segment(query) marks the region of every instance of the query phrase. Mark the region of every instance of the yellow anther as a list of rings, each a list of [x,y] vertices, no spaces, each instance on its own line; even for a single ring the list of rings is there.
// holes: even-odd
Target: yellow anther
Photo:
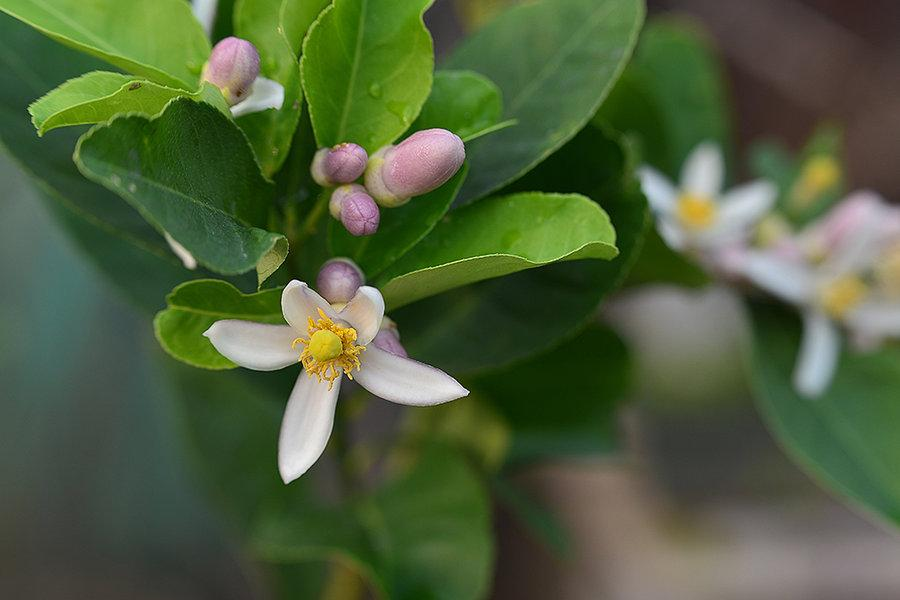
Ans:
[[[867,284],[857,276],[847,275],[834,280],[823,287],[820,293],[820,304],[827,314],[836,319],[842,319],[851,310],[857,306],[865,299],[869,292]]]
[[[320,382],[327,381],[331,390],[336,379],[344,372],[352,380],[352,370],[360,368],[359,355],[365,350],[364,346],[356,345],[357,333],[355,329],[338,325],[319,308],[319,320],[314,320],[311,316],[308,320],[308,338],[298,338],[294,340],[292,347],[302,344],[304,348],[299,358],[308,376],[317,378]]]
[[[718,208],[716,204],[711,198],[689,194],[682,194],[677,201],[676,212],[677,217],[684,227],[695,230],[700,230],[708,228],[715,222],[718,212]]]
[[[791,197],[791,204],[799,208],[804,208],[817,199],[823,194],[831,190],[842,180],[842,169],[840,163],[830,155],[818,155],[807,160],[792,190]]]

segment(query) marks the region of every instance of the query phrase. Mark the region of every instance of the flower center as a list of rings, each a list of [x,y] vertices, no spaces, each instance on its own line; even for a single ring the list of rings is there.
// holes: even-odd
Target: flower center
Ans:
[[[710,227],[714,222],[716,218],[718,210],[714,201],[707,197],[688,194],[682,194],[677,202],[676,211],[677,217],[684,227],[695,230],[701,230]]]
[[[823,309],[832,317],[836,319],[841,319],[851,310],[860,304],[868,294],[868,286],[859,277],[852,275],[846,275],[827,284],[820,292],[820,302]]]
[[[319,320],[308,317],[308,338],[299,337],[293,341],[292,348],[301,343],[304,347],[299,359],[309,377],[316,377],[320,382],[327,381],[330,390],[343,371],[352,380],[352,370],[360,368],[359,354],[366,350],[364,346],[356,345],[357,333],[355,329],[338,325],[319,308]]]

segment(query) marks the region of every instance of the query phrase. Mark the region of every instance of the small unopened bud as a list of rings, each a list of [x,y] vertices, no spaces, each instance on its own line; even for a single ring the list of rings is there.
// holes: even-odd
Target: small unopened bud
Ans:
[[[465,159],[465,148],[461,139],[450,131],[439,129],[430,129],[417,132],[396,146],[388,146],[375,153],[370,159],[365,178],[366,187],[379,204],[386,207],[392,207],[404,204],[411,198],[425,194],[441,186],[457,173]]]
[[[318,293],[330,303],[336,304],[349,302],[361,286],[365,284],[365,277],[360,268],[352,261],[346,258],[335,258],[326,262],[319,271],[316,284]]]
[[[404,358],[408,357],[408,353],[401,343],[398,329],[395,323],[390,319],[384,316],[381,328],[372,342],[377,347],[387,352]]]
[[[368,160],[368,156],[364,148],[356,144],[350,143],[343,143],[330,148],[321,148],[316,154],[311,165],[311,174],[316,183],[323,187],[328,187],[340,184],[352,183],[362,176],[365,171]]]
[[[201,80],[211,83],[219,88],[229,105],[233,106],[245,99],[260,71],[260,56],[255,46],[248,41],[234,37],[227,37],[215,45],[208,61],[204,67]]]
[[[364,236],[373,234],[377,231],[380,221],[380,213],[377,205],[364,187],[356,184],[340,186],[333,191],[329,204],[329,211],[333,217],[340,220],[349,233],[355,236]]]

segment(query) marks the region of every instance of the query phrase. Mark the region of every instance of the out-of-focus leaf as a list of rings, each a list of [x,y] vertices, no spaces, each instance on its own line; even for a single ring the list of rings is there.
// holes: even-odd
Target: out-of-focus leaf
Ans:
[[[799,319],[771,306],[755,306],[752,311],[754,330],[753,377],[757,404],[770,429],[791,457],[823,486],[837,492],[852,504],[864,508],[866,512],[896,527],[900,525],[900,440],[896,427],[900,420],[900,404],[897,391],[900,387],[900,350],[895,345],[878,352],[859,353],[845,348],[835,379],[823,397],[812,400],[799,396],[792,387],[792,374],[800,343]]]
[[[548,194],[537,191],[492,198],[453,212],[434,228],[430,235],[380,276],[379,286],[389,307],[397,307],[463,285],[559,261],[593,258],[609,260],[619,254],[615,244],[615,232],[606,213],[589,198],[576,194]]]
[[[420,115],[411,128],[415,131],[433,128],[443,128],[455,133],[464,140],[475,137],[494,126],[500,121],[503,110],[502,96],[498,87],[486,77],[471,71],[461,71],[443,70],[435,73],[431,94],[422,108]]]
[[[348,233],[345,228],[336,221],[331,222],[331,247],[335,255],[350,257],[359,265],[369,278],[374,278],[414,247],[430,232],[449,209],[465,179],[468,168],[464,166],[452,179],[439,188],[425,195],[414,199],[403,206],[382,211],[378,232],[373,235],[359,238]]]
[[[575,335],[593,316],[602,298],[623,281],[640,247],[648,221],[647,205],[635,179],[624,148],[616,138],[590,126],[527,176],[506,191],[512,192],[533,189],[550,189],[587,195],[606,209],[616,230],[619,256],[611,261],[578,261],[559,263],[462,288],[406,307],[392,315],[399,324],[405,346],[413,357],[441,367],[455,374],[487,370],[519,361],[556,345],[561,339]]]
[[[56,41],[106,61],[127,71],[165,85],[192,90],[196,88],[200,71],[210,52],[210,44],[200,25],[193,16],[189,4],[183,0],[155,0],[151,2],[124,2],[120,0],[92,0],[88,2],[77,0],[0,0],[0,10],[26,23]]]
[[[292,23],[288,25],[282,19],[286,17],[302,19],[303,14],[290,10],[282,11],[282,0],[237,0],[234,9],[234,25],[235,35],[251,42],[256,46],[260,54],[261,75],[278,82],[284,87],[284,102],[280,110],[271,109],[246,115],[238,119],[238,124],[247,135],[265,175],[271,177],[281,166],[287,158],[292,140],[299,121],[302,104],[302,94],[297,56],[284,33],[288,30],[295,32],[302,24]],[[309,4],[306,2],[295,2],[295,4]]]
[[[284,324],[280,301],[282,289],[271,289],[253,294],[244,294],[227,282],[215,280],[199,280],[185,283],[175,288],[166,298],[168,307],[157,314],[154,323],[155,334],[161,346],[173,357],[193,366],[210,369],[228,369],[237,366],[220,354],[203,334],[216,320],[237,319],[265,323]]]
[[[165,294],[180,282],[195,275],[182,267],[159,234],[130,207],[109,191],[83,178],[70,159],[79,131],[55,131],[40,140],[27,117],[27,108],[30,103],[62,81],[101,67],[99,61],[64,47],[8,16],[0,16],[0,138],[5,149],[33,178],[54,215],[102,271],[136,303],[147,310],[156,310],[162,305]]]
[[[460,201],[466,203],[485,196],[518,178],[560,148],[588,122],[612,87],[630,56],[643,20],[644,6],[641,0],[545,0],[511,8],[465,41],[449,59],[446,66],[455,69],[469,69],[485,75],[502,89],[505,119],[517,119],[517,125],[473,141],[467,150],[473,171],[460,194]]]
[[[28,109],[39,135],[59,127],[100,123],[108,120],[120,113],[136,113],[153,116],[161,112],[172,98],[188,97],[198,101],[205,101],[227,114],[228,107],[220,91],[210,84],[204,84],[197,93],[168,87],[135,77],[111,72],[95,71],[66,82],[31,104]]]
[[[316,138],[320,147],[355,141],[371,152],[393,141],[405,131],[417,116],[431,89],[434,60],[432,39],[422,20],[423,14],[433,0],[335,0],[320,16],[310,29],[303,46],[302,77]]]
[[[261,282],[280,266],[287,254],[287,241],[282,235],[264,231],[274,190],[263,178],[246,139],[234,123],[211,106],[176,98],[159,117],[124,116],[94,128],[79,140],[74,159],[84,175],[116,193],[136,208],[155,227],[168,233],[194,256],[198,262],[216,272],[228,275],[238,274],[256,268]]]

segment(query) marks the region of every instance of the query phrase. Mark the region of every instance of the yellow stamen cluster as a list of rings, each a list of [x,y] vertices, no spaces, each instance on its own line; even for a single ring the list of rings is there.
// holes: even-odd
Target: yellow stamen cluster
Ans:
[[[842,167],[836,159],[828,155],[818,155],[809,159],[804,166],[798,179],[791,192],[791,203],[794,207],[802,209],[817,199],[823,194],[831,190],[842,180]]]
[[[293,341],[292,349],[301,343],[304,347],[299,358],[308,376],[317,378],[320,382],[327,381],[330,390],[343,371],[352,380],[352,370],[360,368],[359,355],[365,350],[364,346],[356,345],[357,333],[355,329],[338,325],[319,308],[319,320],[308,317],[308,339],[299,337]]]
[[[870,292],[866,283],[858,277],[853,275],[846,275],[831,282],[822,288],[820,295],[820,303],[825,312],[835,319],[842,319],[851,310],[860,304]]]
[[[715,221],[718,213],[718,208],[716,204],[711,198],[689,194],[682,194],[677,201],[676,210],[676,215],[683,226],[689,229],[698,230],[708,229]]]

